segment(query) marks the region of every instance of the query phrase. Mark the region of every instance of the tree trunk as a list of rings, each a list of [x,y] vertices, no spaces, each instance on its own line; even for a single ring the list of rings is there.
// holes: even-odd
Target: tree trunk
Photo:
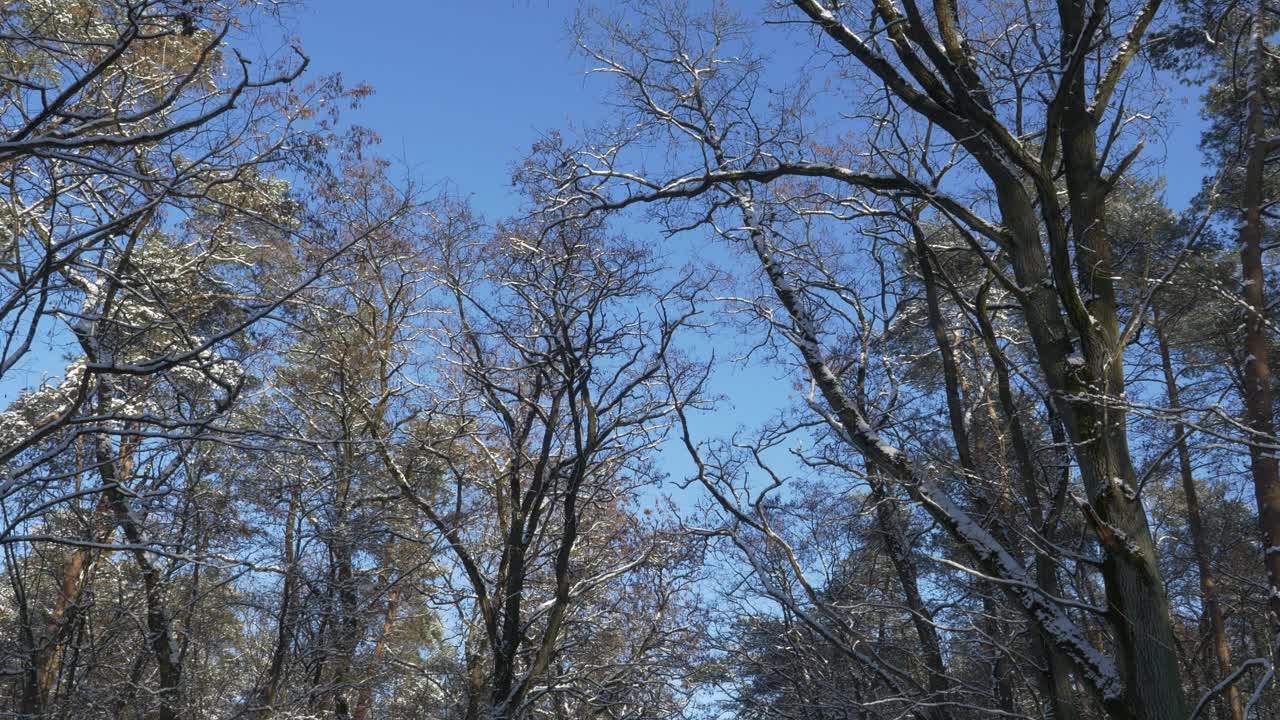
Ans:
[[[1263,190],[1265,162],[1269,147],[1264,137],[1265,130],[1264,65],[1267,55],[1265,44],[1266,4],[1258,0],[1254,10],[1250,67],[1248,116],[1245,143],[1246,160],[1242,207],[1243,221],[1239,232],[1244,302],[1246,306],[1245,337],[1244,390],[1248,426],[1251,432],[1249,452],[1270,591],[1268,601],[1272,624],[1272,644],[1280,629],[1280,467],[1277,463],[1273,400],[1269,362],[1270,339],[1267,334],[1262,246],[1265,229],[1263,215],[1265,200]]]
[[[334,661],[330,692],[333,705],[334,716],[342,720],[350,717],[351,707],[347,697],[347,688],[360,635],[359,594],[354,563],[355,543],[350,501],[354,456],[351,442],[345,442],[338,450],[340,458],[330,552],[332,580],[331,595],[335,600],[337,616],[332,626]],[[347,432],[344,437],[354,437],[354,433]]]
[[[81,609],[79,604],[82,594],[89,583],[100,549],[91,547],[79,547],[74,550],[63,569],[62,578],[47,625],[46,633],[33,650],[34,684],[24,691],[22,714],[36,715],[43,711],[59,673],[63,651]],[[109,493],[103,492],[99,496],[93,515],[93,529],[88,537],[91,542],[101,544],[107,541],[115,527]]]
[[[1115,718],[1136,717],[1145,720],[1186,717],[1189,712],[1182,686],[1167,598],[1128,443],[1122,342],[1120,335],[1110,240],[1106,223],[1106,200],[1109,190],[1098,155],[1098,120],[1088,101],[1084,71],[1064,77],[1060,138],[1070,220],[1070,233],[1053,187],[1041,187],[1040,199],[1049,233],[1056,285],[1068,317],[1079,338],[1078,352],[1058,361],[1067,363],[1050,374],[1066,381],[1053,387],[1073,444],[1088,497],[1087,513],[1106,551],[1103,567],[1110,618],[1118,643],[1118,657],[1127,692],[1123,702],[1109,704],[1108,710]],[[1063,30],[1060,51],[1064,60],[1075,57],[1076,45],[1090,38],[1091,4],[1083,0],[1058,0],[1059,15]],[[1076,282],[1070,280],[1073,259]]]
[[[902,532],[903,521],[898,512],[895,500],[890,497],[874,466],[869,464],[867,469],[872,488],[871,499],[875,507],[876,525],[887,554],[895,570],[900,588],[904,594],[912,625],[916,633],[921,653],[921,660],[929,673],[928,684],[931,702],[945,702],[951,686],[941,651],[942,644],[931,612],[925,603],[918,586],[918,572]],[[934,720],[943,720],[950,717],[943,706],[937,706],[921,713]]]
[[[372,705],[373,692],[372,683],[376,676],[377,664],[383,655],[395,624],[400,603],[402,589],[399,577],[394,577],[386,595],[386,608],[382,624],[370,658],[370,663],[373,667],[374,675],[365,679],[360,688],[352,715],[353,720],[366,720]],[[384,567],[388,573],[394,573],[394,555],[395,541],[393,536],[387,543],[384,558]]]
[[[121,485],[123,477],[117,474],[116,458],[109,436],[100,433],[97,437],[97,461],[115,517],[130,547],[130,552],[142,576],[146,608],[146,624],[148,645],[156,662],[159,685],[157,693],[159,704],[157,717],[161,720],[179,720],[181,666],[172,638],[170,618],[164,603],[164,581],[159,570],[151,561],[146,549],[148,542],[136,517],[129,506],[129,500]],[[123,443],[122,457],[133,455],[129,443]],[[111,393],[103,392],[101,397],[110,397]],[[125,460],[121,466],[128,467]]]
[[[1008,421],[1024,497],[1036,532],[1048,533],[1042,504],[1035,486],[1036,469],[1018,414],[1011,387],[1008,367],[1003,353],[998,344],[994,330],[986,316],[986,286],[979,293],[976,307],[972,308],[983,345],[995,371],[999,401]],[[929,322],[942,356],[945,372],[955,377],[946,384],[949,412],[955,441],[967,443],[968,433],[963,424],[964,413],[959,403],[959,381],[961,377],[948,339],[935,284],[940,280],[958,302],[962,302],[958,292],[943,273],[934,273],[932,266],[932,253],[920,228],[914,226],[915,243],[921,275],[926,288],[926,300]],[[1047,669],[1040,686],[1053,707],[1055,720],[1075,720],[1079,715],[1073,700],[1075,693],[1070,677],[1069,661],[1059,652],[1042,628],[1036,628],[1036,647]],[[1053,596],[1061,595],[1053,561],[1040,552],[1035,552],[1035,575],[1037,583]],[[998,418],[992,417],[993,428],[998,432]],[[966,453],[959,455],[964,463]]]
[[[284,527],[282,551],[285,574],[283,579],[277,627],[276,642],[267,676],[257,697],[257,718],[270,718],[283,677],[285,664],[293,635],[293,621],[292,617],[296,580],[296,559],[294,551],[295,527],[301,500],[299,488],[295,485],[291,492]]]
[[[1220,677],[1226,676],[1233,669],[1227,643],[1224,622],[1216,591],[1216,584],[1202,523],[1198,493],[1192,471],[1191,459],[1184,425],[1179,421],[1174,427],[1176,449],[1179,463],[1179,471],[1187,508],[1189,531],[1199,574],[1203,614],[1209,625]],[[1180,397],[1167,342],[1157,313],[1153,324],[1159,350],[1170,410],[1176,413],[1181,411]],[[1243,720],[1243,708],[1238,688],[1233,684],[1227,689],[1226,694],[1232,720]]]

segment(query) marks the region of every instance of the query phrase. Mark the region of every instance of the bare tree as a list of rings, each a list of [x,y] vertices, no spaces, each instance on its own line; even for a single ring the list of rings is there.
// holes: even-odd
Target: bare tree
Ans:
[[[632,31],[621,21],[599,15],[584,34],[584,46],[603,72],[616,77],[630,117],[622,133],[547,163],[548,175],[574,168],[560,195],[568,206],[610,211],[642,203],[666,203],[673,228],[710,223],[756,256],[782,314],[773,327],[791,341],[816,389],[820,416],[967,550],[980,573],[1002,587],[1112,717],[1179,717],[1187,714],[1165,591],[1130,449],[1126,421],[1124,351],[1139,316],[1118,305],[1106,212],[1108,195],[1142,150],[1130,131],[1126,75],[1160,3],[1070,3],[995,8],[987,17],[961,15],[955,6],[875,3],[868,12],[798,0],[778,7],[779,19],[808,29],[820,48],[832,47],[830,65],[854,73],[846,85],[868,95],[853,107],[868,133],[865,145],[823,145],[806,136],[805,101],[770,107],[759,101],[764,66],[739,41],[745,30],[724,11],[696,18],[680,5],[640,4]],[[895,211],[889,202],[925,203],[929,223],[953,227],[1022,316],[1039,380],[1068,436],[1086,496],[1080,506],[1094,531],[1105,588],[1107,653],[1097,651],[1088,624],[1099,614],[1065,601],[1036,580],[999,527],[989,527],[951,495],[947,474],[887,442],[849,382],[862,363],[844,363],[831,345],[840,335],[827,293],[857,297],[856,287],[815,285],[802,268],[817,261],[787,240],[786,225],[807,212],[858,219]],[[670,141],[675,167],[662,176],[627,168],[629,145],[657,137]],[[962,469],[969,449],[952,441]]]
[[[440,437],[397,440],[406,428],[371,426],[387,471],[445,542],[451,571],[444,574],[456,594],[457,622],[466,650],[466,717],[526,718],[542,703],[561,701],[559,683],[580,680],[555,671],[573,666],[565,645],[601,590],[657,564],[661,534],[649,536],[631,523],[628,509],[640,487],[656,478],[651,459],[671,410],[664,390],[673,333],[697,313],[685,289],[659,293],[650,288],[659,271],[637,244],[608,236],[600,228],[568,224],[542,236],[520,225],[500,227],[492,238],[446,235],[437,274],[452,306],[435,333],[444,375],[419,422],[442,430]],[[422,467],[442,467],[438,477]]]

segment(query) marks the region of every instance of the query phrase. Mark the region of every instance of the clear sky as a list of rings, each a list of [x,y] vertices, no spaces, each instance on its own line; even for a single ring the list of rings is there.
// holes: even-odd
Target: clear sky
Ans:
[[[315,0],[295,15],[297,33],[316,73],[341,72],[348,83],[364,82],[374,86],[375,93],[351,119],[376,130],[384,139],[383,154],[408,163],[416,175],[427,181],[449,180],[491,220],[515,210],[509,181],[511,166],[523,157],[541,133],[574,124],[591,125],[602,117],[598,100],[606,84],[586,77],[587,63],[576,54],[567,26],[577,3],[564,0],[477,0],[473,2],[448,2],[441,0]]]

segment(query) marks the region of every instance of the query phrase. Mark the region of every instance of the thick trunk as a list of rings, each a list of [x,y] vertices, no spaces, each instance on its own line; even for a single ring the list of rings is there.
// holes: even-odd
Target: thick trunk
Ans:
[[[506,567],[507,577],[503,587],[505,598],[502,607],[502,635],[494,640],[493,676],[491,681],[489,705],[491,717],[495,720],[509,717],[509,709],[512,705],[512,695],[517,667],[517,655],[521,638],[520,622],[525,574],[525,548],[523,540],[519,537],[521,525],[512,524],[514,529],[508,539],[510,559]]]
[[[1262,215],[1265,203],[1263,183],[1266,156],[1269,148],[1264,136],[1265,130],[1264,65],[1267,55],[1265,44],[1266,4],[1258,0],[1254,13],[1246,142],[1246,171],[1242,206],[1243,222],[1240,228],[1240,245],[1243,293],[1247,313],[1245,347],[1247,354],[1244,364],[1244,391],[1248,425],[1252,434],[1249,450],[1266,566],[1270,587],[1268,602],[1272,623],[1272,638],[1280,629],[1280,466],[1277,462],[1273,404],[1269,360],[1270,340],[1266,329],[1264,273],[1262,246],[1265,229]]]
[[[1103,575],[1111,623],[1118,641],[1118,658],[1126,687],[1126,700],[1108,708],[1113,717],[1149,719],[1185,717],[1187,709],[1180,679],[1168,604],[1154,543],[1138,490],[1138,480],[1128,447],[1124,409],[1108,400],[1122,397],[1123,380],[1118,348],[1111,342],[1086,343],[1083,365],[1067,370],[1066,395],[1085,400],[1064,400],[1059,406],[1072,441],[1088,497],[1087,514],[1104,550]],[[1115,337],[1116,319],[1114,306],[1092,309],[1103,330],[1098,340]]]
[[[1088,513],[1106,553],[1103,568],[1110,619],[1118,644],[1118,659],[1126,687],[1125,702],[1107,707],[1113,717],[1135,717],[1144,720],[1187,717],[1189,710],[1182,687],[1167,598],[1128,443],[1125,407],[1124,348],[1120,337],[1110,243],[1105,214],[1108,184],[1103,180],[1097,145],[1098,118],[1088,102],[1084,70],[1064,77],[1062,112],[1059,117],[1062,157],[1070,216],[1069,236],[1052,186],[1043,187],[1040,198],[1049,235],[1057,288],[1080,344],[1077,360],[1049,374],[1065,381],[1053,387],[1072,440],[1088,497]],[[1065,63],[1075,58],[1081,44],[1091,42],[1093,12],[1086,0],[1058,0],[1062,31],[1061,53]],[[1071,259],[1077,280],[1071,283]]]
[[[466,681],[467,704],[464,720],[481,720],[483,711],[487,704],[487,699],[485,689],[487,675],[484,661],[485,655],[482,649],[475,646],[477,642],[476,636],[478,632],[474,631],[467,636],[464,645],[467,672]]]
[[[1150,720],[1187,716],[1187,708],[1180,681],[1167,600],[1146,515],[1136,491],[1136,474],[1128,449],[1124,410],[1108,398],[1119,398],[1123,390],[1123,369],[1114,345],[1105,341],[1116,336],[1117,323],[1114,302],[1098,302],[1086,312],[1075,293],[1069,268],[1057,267],[1066,257],[1065,248],[1057,255],[1051,284],[1034,211],[1020,186],[998,186],[1006,226],[1019,238],[1011,255],[1018,284],[1028,289],[1021,302],[1039,362],[1072,445],[1088,496],[1088,514],[1099,521],[1096,527],[1105,552],[1103,570],[1125,696],[1103,700],[1111,717]],[[1074,353],[1056,289],[1066,295],[1063,302],[1074,302],[1084,328],[1082,353]],[[1061,214],[1053,211],[1053,198],[1042,198],[1050,208],[1045,209],[1057,231],[1063,227]]]

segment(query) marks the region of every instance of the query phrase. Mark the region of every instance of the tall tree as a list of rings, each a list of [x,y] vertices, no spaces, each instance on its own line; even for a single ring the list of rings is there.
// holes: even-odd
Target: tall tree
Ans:
[[[615,210],[642,203],[662,203],[687,212],[674,216],[672,228],[709,221],[755,256],[786,321],[776,328],[789,338],[814,385],[827,423],[953,536],[1071,664],[1074,673],[1112,717],[1161,718],[1187,715],[1165,589],[1131,451],[1126,420],[1124,350],[1135,324],[1119,305],[1106,208],[1111,191],[1142,149],[1127,132],[1127,72],[1161,3],[1059,2],[1051,6],[1002,7],[987,16],[964,15],[952,4],[874,3],[865,14],[850,6],[798,0],[777,6],[786,23],[809,28],[820,47],[832,47],[832,65],[860,71],[849,82],[870,81],[881,89],[855,108],[867,121],[867,142],[849,147],[816,142],[804,134],[809,122],[804,99],[770,110],[758,102],[764,66],[738,43],[744,27],[723,8],[698,17],[679,4],[641,4],[633,23],[600,14],[585,24],[583,47],[615,79],[632,115],[617,136],[545,163],[548,175],[562,174],[563,203],[586,210]],[[883,213],[893,197],[926,202],[932,220],[955,227],[1022,314],[1039,377],[1068,436],[1085,492],[1082,508],[1096,535],[1105,589],[1107,630],[1115,644],[1100,654],[1070,607],[1036,581],[1008,542],[955,499],[935,469],[888,443],[848,382],[861,365],[838,363],[833,347],[840,317],[827,312],[826,288],[804,276],[813,256],[787,242],[787,223],[804,210],[857,219]],[[660,136],[670,140],[675,167],[662,176],[629,168],[630,146]],[[832,290],[857,296],[848,283]],[[1119,36],[1103,29],[1127,27]]]

